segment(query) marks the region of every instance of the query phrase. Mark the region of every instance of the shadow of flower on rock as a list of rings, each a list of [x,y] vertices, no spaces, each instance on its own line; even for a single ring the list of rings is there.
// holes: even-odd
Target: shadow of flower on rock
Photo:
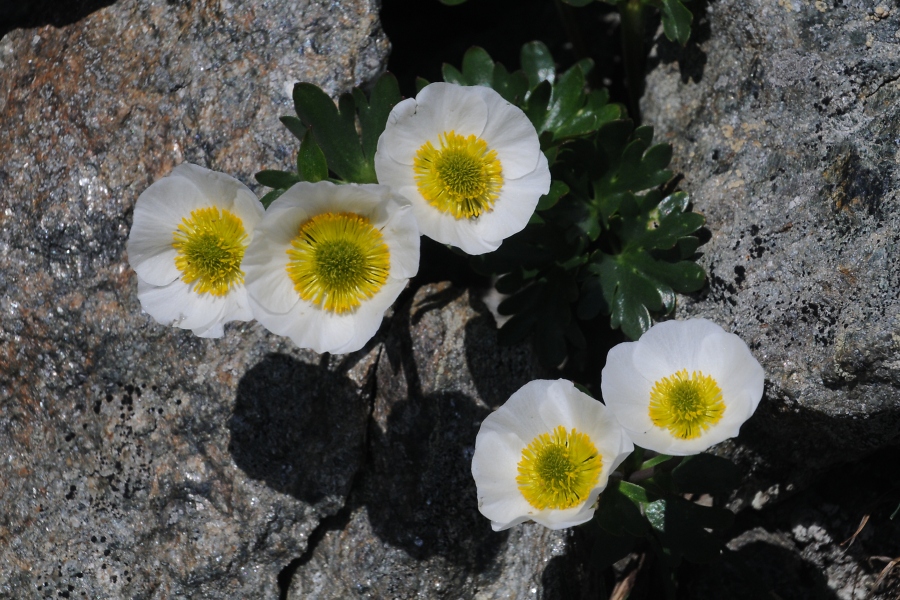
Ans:
[[[488,567],[505,542],[507,534],[496,534],[477,510],[475,487],[470,468],[477,429],[489,410],[467,394],[457,391],[424,391],[419,369],[445,368],[455,372],[450,378],[467,376],[443,352],[448,352],[440,314],[464,294],[464,290],[449,285],[409,305],[395,315],[378,370],[378,391],[369,430],[368,459],[356,503],[365,505],[372,528],[380,539],[403,550],[413,558],[421,560],[437,555],[472,572]]]
[[[365,505],[374,531],[383,540],[402,549],[411,556],[420,560],[437,554],[454,563],[468,565],[474,573],[487,567],[506,541],[507,533],[496,534],[477,510],[475,485],[470,470],[475,430],[488,411],[478,406],[473,399],[463,394],[449,392],[420,397],[413,397],[393,405],[385,432],[373,424],[370,434],[370,462],[367,466],[361,499]]]
[[[368,405],[360,396],[361,390],[344,375],[328,369],[325,364],[314,366],[280,354],[269,354],[245,374],[238,386],[234,412],[229,422],[231,433],[229,449],[237,465],[251,478],[262,481],[279,492],[289,494],[309,504],[316,504],[325,500],[341,505],[349,491],[352,480],[362,461]]]

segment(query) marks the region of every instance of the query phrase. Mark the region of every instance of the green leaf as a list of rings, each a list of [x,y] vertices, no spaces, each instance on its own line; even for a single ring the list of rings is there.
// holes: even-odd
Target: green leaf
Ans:
[[[466,80],[462,73],[454,67],[448,63],[444,63],[442,67],[442,75],[445,82],[458,84],[459,85],[466,85]]]
[[[325,155],[319,147],[314,138],[310,130],[304,137],[297,158],[297,168],[301,179],[310,182],[317,182],[328,178],[328,168]]]
[[[264,208],[268,208],[272,202],[282,195],[286,190],[284,189],[274,189],[263,196],[260,201]]]
[[[346,181],[360,183],[375,183],[376,179],[373,165],[366,160],[355,126],[355,115],[353,96],[346,94],[340,98],[340,112],[328,95],[315,85],[307,83],[299,83],[294,86],[293,97],[296,111],[303,123],[311,129],[317,143],[325,155],[329,167],[337,176]]]
[[[580,319],[585,320],[589,320],[593,319],[602,312],[609,314],[610,308],[604,295],[600,277],[588,273],[583,280],[580,296],[576,311],[576,316]]]
[[[686,45],[690,36],[690,28],[692,20],[692,15],[689,9],[679,0],[661,0],[661,18],[665,35],[671,41],[676,42],[682,46]]]
[[[576,112],[583,102],[585,96],[584,92],[585,80],[583,71],[575,65],[561,75],[554,84],[546,116],[538,131],[550,130],[555,132],[563,126]]]
[[[537,211],[541,211],[546,210],[552,207],[564,196],[569,193],[569,188],[564,182],[557,180],[551,182],[551,184],[549,192],[541,197],[536,208]]]
[[[621,536],[625,535],[642,536],[648,530],[648,522],[641,513],[640,503],[636,503],[622,491],[623,482],[626,486],[632,485],[620,480],[611,481],[605,490],[601,493],[594,519],[599,526],[610,534]]]
[[[552,85],[547,81],[543,81],[533,88],[529,95],[523,110],[538,132],[542,132],[547,115],[548,107],[553,90]]]
[[[672,472],[672,481],[675,491],[682,493],[705,493],[728,492],[737,487],[741,479],[741,474],[738,468],[728,459],[705,453],[686,457]]]
[[[402,99],[397,78],[389,73],[384,73],[378,80],[373,88],[369,98],[358,88],[354,89],[353,93],[360,124],[363,152],[367,160],[373,164],[378,140],[385,128],[389,114],[394,107]]]
[[[700,242],[698,238],[694,236],[687,236],[681,237],[676,241],[676,247],[678,251],[678,257],[684,260],[692,258],[696,252]]]
[[[499,63],[495,63],[494,67],[492,85],[493,89],[499,93],[505,100],[517,106],[522,104],[529,89],[527,77],[523,72],[519,71],[510,74],[503,65]]]
[[[302,141],[306,133],[307,128],[299,118],[292,116],[283,116],[279,119],[298,140]]]
[[[633,502],[639,505],[647,505],[650,501],[647,495],[647,491],[643,487],[623,480],[619,482],[619,491]]]
[[[415,80],[415,86],[417,95],[425,87],[431,82],[421,77],[417,76]]]
[[[286,189],[298,182],[301,179],[294,173],[277,170],[263,170],[255,174],[255,178],[260,184],[277,189],[282,188]]]
[[[462,65],[462,74],[467,85],[476,85],[491,86],[493,82],[494,72],[494,62],[486,51],[482,48],[476,46],[468,49],[464,55]]]
[[[555,78],[556,71],[555,64],[553,57],[546,45],[539,41],[534,41],[523,45],[520,55],[521,67],[528,79],[529,88],[533,90],[541,81],[548,81],[551,85]]]
[[[598,270],[605,300],[611,311],[610,325],[614,328],[620,328],[631,340],[637,340],[652,325],[649,310],[660,310],[663,306],[663,300],[659,290],[655,283],[632,264],[633,257],[621,254],[614,257],[603,254]]]

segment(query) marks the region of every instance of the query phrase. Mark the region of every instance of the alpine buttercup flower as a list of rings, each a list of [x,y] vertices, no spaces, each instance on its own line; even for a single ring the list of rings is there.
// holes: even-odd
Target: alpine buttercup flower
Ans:
[[[738,435],[740,427],[755,411],[762,397],[764,384],[763,369],[742,340],[707,319],[692,319],[683,321],[667,321],[653,325],[638,341],[619,344],[610,350],[602,375],[601,387],[604,401],[637,445],[663,454],[676,455],[696,454],[724,440]]]
[[[481,513],[491,520],[493,530],[499,531],[530,520],[552,529],[560,529],[584,523],[592,518],[599,493],[606,487],[609,476],[633,450],[633,444],[610,412],[598,401],[577,390],[572,382],[565,380],[536,380],[528,383],[512,395],[508,401],[484,420],[477,435],[472,470],[477,489],[478,507]]]
[[[316,183],[300,182],[290,188],[270,205],[258,227],[258,233],[245,256],[246,284],[254,317],[272,332],[289,337],[297,346],[338,354],[359,350],[376,333],[384,314],[418,270],[419,252],[419,233],[409,203],[393,195],[388,187],[377,185],[338,185],[325,181]]]
[[[264,210],[258,198],[243,184],[235,178],[185,162],[146,189],[136,200],[133,222],[126,248],[129,262],[138,277],[138,297],[144,310],[159,323],[191,330],[200,337],[222,337],[225,323],[234,320],[246,321],[252,318],[244,285],[242,259]]]
[[[417,96],[398,103],[390,113],[385,130],[379,139],[374,160],[379,183],[387,185],[411,201],[421,232],[436,241],[458,247],[469,254],[476,255],[496,250],[504,239],[523,229],[530,219],[541,196],[549,191],[551,179],[547,161],[540,148],[537,132],[524,113],[490,88],[477,86],[466,87],[448,83],[433,83],[422,89]]]

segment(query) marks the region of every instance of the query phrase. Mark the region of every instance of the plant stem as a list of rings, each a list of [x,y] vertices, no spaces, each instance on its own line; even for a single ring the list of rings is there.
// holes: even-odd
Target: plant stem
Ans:
[[[641,121],[639,102],[643,89],[645,59],[644,46],[644,10],[641,0],[627,0],[624,4],[620,6],[621,30],[624,67],[630,102],[629,113],[637,126]]]

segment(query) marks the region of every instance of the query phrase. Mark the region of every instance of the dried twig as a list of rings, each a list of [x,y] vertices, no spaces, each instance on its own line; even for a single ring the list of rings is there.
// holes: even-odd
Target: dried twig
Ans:
[[[844,541],[839,544],[842,547],[846,545],[848,548],[855,541],[857,537],[862,531],[865,527],[871,515],[866,514],[862,519],[857,529],[851,537]]]

